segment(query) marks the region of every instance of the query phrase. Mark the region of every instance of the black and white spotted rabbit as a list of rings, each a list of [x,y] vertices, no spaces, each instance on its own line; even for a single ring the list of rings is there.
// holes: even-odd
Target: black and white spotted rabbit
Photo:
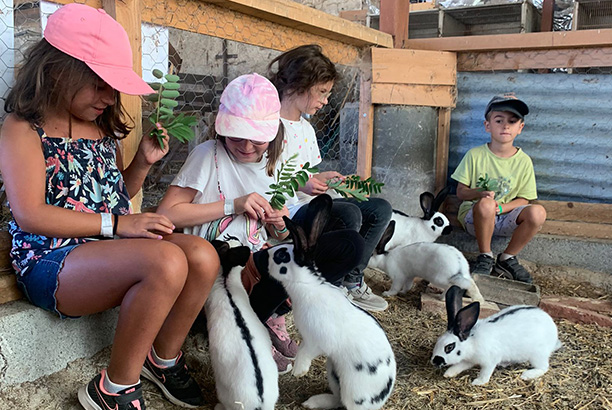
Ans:
[[[247,293],[241,281],[241,272],[251,254],[249,248],[243,246],[232,248],[225,242],[212,241],[220,257],[222,271],[216,280],[205,305],[208,331],[210,355],[215,377],[217,396],[220,402],[215,406],[215,410],[231,409],[240,410],[272,410],[279,396],[278,383],[278,370],[272,356],[272,345],[268,332],[251,307]]]
[[[392,349],[384,331],[375,318],[349,301],[338,287],[333,286],[323,278],[314,263],[317,241],[330,216],[332,200],[328,195],[319,195],[309,203],[309,210],[311,225],[307,236],[304,230],[285,217],[285,223],[291,233],[293,243],[280,245],[267,250],[269,275],[281,283],[291,298],[295,325],[302,337],[294,365],[293,374],[298,377],[307,373],[313,359],[321,355],[327,356],[327,378],[332,393],[315,395],[303,403],[304,407],[329,409],[343,406],[351,410],[375,410],[382,407],[392,392],[396,375],[396,363]]]
[[[454,377],[475,366],[480,366],[480,374],[471,384],[480,385],[488,383],[493,372],[498,365],[504,366],[517,363],[528,362],[534,367],[521,373],[521,379],[526,380],[535,379],[546,373],[549,367],[549,359],[552,353],[561,347],[556,326],[552,319],[546,312],[534,306],[511,306],[483,320],[478,320],[479,312],[479,302],[474,302],[462,308],[463,290],[453,285],[446,293],[446,306],[448,318],[448,331],[440,336],[434,348],[431,361],[437,367],[451,366],[444,372],[444,377]]]

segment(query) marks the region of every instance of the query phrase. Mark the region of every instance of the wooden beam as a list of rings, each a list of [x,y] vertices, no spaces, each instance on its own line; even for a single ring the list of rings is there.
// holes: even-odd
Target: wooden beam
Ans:
[[[539,233],[540,234],[558,235],[575,237],[593,239],[612,239],[612,225],[606,224],[589,223],[581,222],[569,222],[563,221],[547,220]]]
[[[435,85],[456,85],[456,68],[457,62],[455,53],[423,50],[406,50],[374,48],[372,52],[372,79],[374,83],[389,83]]]
[[[21,291],[17,288],[16,277],[14,273],[8,274],[0,274],[0,304],[6,303],[12,301],[22,299],[24,296]]]
[[[408,0],[380,0],[380,13],[379,28],[381,32],[387,33],[393,35],[393,48],[407,48],[406,44],[408,40],[408,28],[410,1]]]
[[[372,103],[377,104],[395,104],[425,106],[438,107],[455,107],[456,103],[456,87],[443,85],[437,86],[426,85],[373,83],[371,88],[372,96]]]
[[[438,192],[446,186],[448,169],[449,143],[450,128],[451,112],[451,108],[440,108],[438,111],[438,122],[436,148],[435,169],[435,192]]]
[[[520,51],[476,52],[457,52],[457,71],[484,71],[507,70],[534,69],[565,68],[573,68],[599,66],[603,67],[612,66],[612,47],[603,47],[599,48],[568,49]]]
[[[507,51],[553,49],[588,48],[608,47],[612,46],[612,29],[598,29],[594,30],[587,30],[556,32],[547,32],[512,34],[506,34],[439,38],[417,39],[408,39],[406,48],[415,49],[438,50],[459,52],[490,51]]]
[[[141,22],[141,7],[140,0],[103,0],[102,4],[105,11],[119,22],[127,32],[133,56],[133,69],[138,75],[142,75]],[[122,141],[121,148],[122,159],[125,167],[131,162],[135,155],[142,137],[142,102],[140,97],[136,96],[123,94],[121,97],[122,103],[129,116],[133,119],[134,124],[131,133]],[[142,202],[142,190],[132,197],[132,204],[135,211],[139,213]]]
[[[547,212],[547,219],[562,221],[575,221],[591,223],[612,224],[612,204],[590,203],[575,202],[555,201],[544,201],[538,200],[533,202],[544,206]]]
[[[437,7],[436,2],[434,1],[424,1],[426,2],[416,3],[410,3],[409,8],[410,12],[414,11],[418,11],[436,9]]]
[[[393,41],[391,36],[378,31],[323,12],[290,0],[202,0],[207,3],[214,4],[243,14],[305,31],[332,39],[360,46],[370,46],[374,45],[386,47],[393,47]],[[150,6],[155,7],[155,1]]]
[[[541,14],[541,18],[540,31],[545,32],[549,32],[553,31],[554,9],[555,4],[555,0],[543,0],[542,10]]]
[[[365,52],[362,65],[360,69],[360,89],[359,104],[358,137],[357,174],[363,178],[367,178],[371,176],[373,145],[373,127],[374,111],[371,96],[372,77],[371,60],[371,49]]]
[[[339,17],[347,20],[361,24],[365,24],[367,20],[368,9],[362,9],[360,10],[347,10],[339,12]]]

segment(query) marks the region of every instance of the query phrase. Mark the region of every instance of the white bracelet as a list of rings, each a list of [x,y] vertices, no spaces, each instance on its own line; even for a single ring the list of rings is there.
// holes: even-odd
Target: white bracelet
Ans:
[[[112,214],[108,213],[101,213],[101,226],[100,235],[112,238],[113,236],[113,229]]]
[[[235,210],[234,209],[234,200],[232,199],[225,199],[224,206],[224,215],[233,215]]]

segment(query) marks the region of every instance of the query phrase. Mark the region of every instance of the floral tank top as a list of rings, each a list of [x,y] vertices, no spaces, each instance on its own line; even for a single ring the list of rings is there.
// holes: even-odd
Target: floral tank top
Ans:
[[[46,165],[46,203],[78,212],[95,213],[110,213],[124,215],[132,213],[130,198],[116,162],[116,141],[108,136],[98,140],[61,138],[48,137],[40,127],[39,132]],[[19,275],[24,275],[45,255],[58,248],[89,242],[100,238],[53,238],[24,232],[13,218],[9,223],[9,231],[13,237],[11,255],[13,267]]]

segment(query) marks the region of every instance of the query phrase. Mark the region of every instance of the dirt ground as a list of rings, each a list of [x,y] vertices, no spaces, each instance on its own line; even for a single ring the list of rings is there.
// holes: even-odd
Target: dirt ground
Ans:
[[[454,379],[447,379],[428,362],[437,337],[445,331],[445,318],[435,314],[421,312],[418,308],[420,291],[425,287],[421,283],[404,296],[389,299],[390,309],[375,315],[385,329],[394,349],[398,366],[397,381],[391,397],[384,408],[393,410],[418,409],[612,409],[612,329],[591,325],[578,325],[563,321],[557,321],[563,347],[552,355],[550,371],[536,381],[522,381],[519,376],[525,367],[520,365],[496,370],[488,385],[481,387],[471,386],[478,370],[470,370]],[[110,349],[105,349],[94,357],[70,363],[66,369],[44,378],[5,389],[0,395],[0,409],[80,409],[76,397],[76,390],[107,364]],[[528,265],[544,294],[579,296],[610,300],[612,292],[612,276],[562,267]],[[318,359],[306,376],[298,380],[290,374],[279,376],[280,396],[277,409],[299,409],[301,403],[312,395],[326,391],[326,380],[323,359]],[[185,348],[188,363],[205,394],[211,410],[216,402],[213,375],[208,356],[206,339],[202,333],[196,332],[188,338]],[[144,386],[148,409],[178,409],[163,398],[158,390],[150,383],[145,381]],[[369,283],[379,294],[390,285],[383,273],[367,270],[366,275]],[[289,318],[289,330],[298,338]]]

